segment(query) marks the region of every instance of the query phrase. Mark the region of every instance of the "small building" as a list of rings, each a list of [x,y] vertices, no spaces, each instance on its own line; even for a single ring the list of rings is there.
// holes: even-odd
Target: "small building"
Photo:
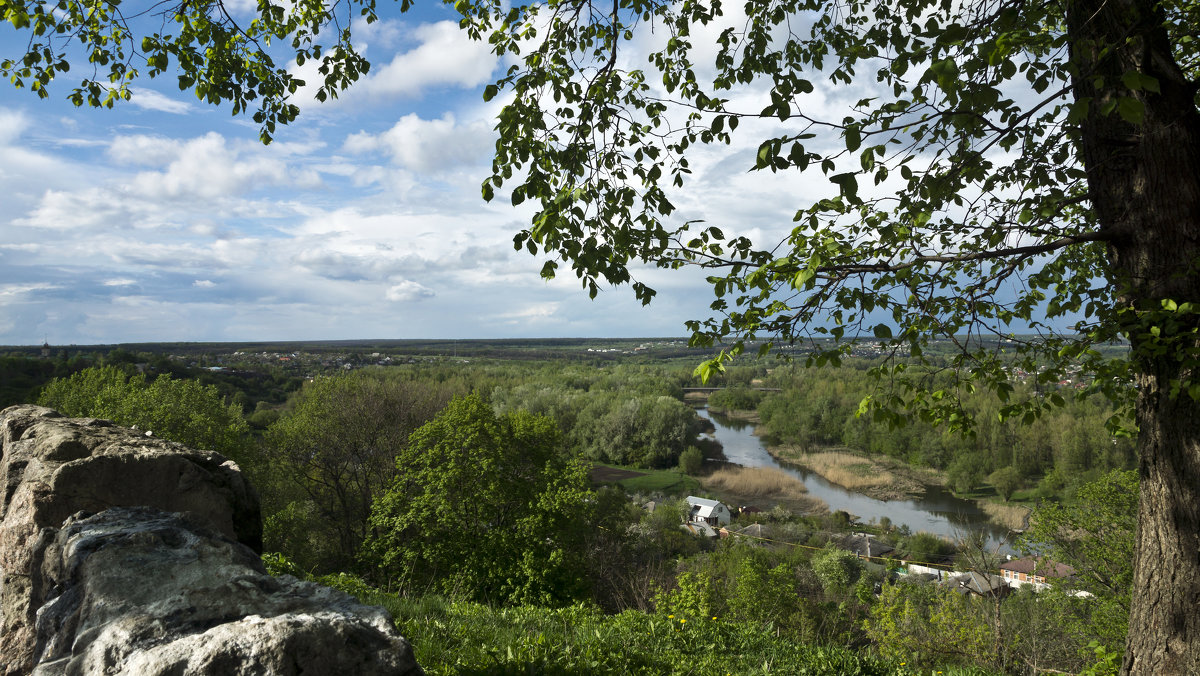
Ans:
[[[1043,589],[1047,587],[1049,579],[1060,579],[1067,578],[1073,575],[1075,571],[1072,567],[1065,564],[1055,563],[1045,559],[1037,559],[1028,557],[1008,561],[1000,566],[1001,573],[1007,584],[1013,587],[1019,587],[1029,584],[1033,584],[1035,589]]]
[[[949,577],[943,583],[958,592],[964,594],[970,593],[979,596],[990,597],[1003,596],[1009,593],[1012,589],[1001,576],[971,571]]]
[[[701,498],[694,496],[688,496],[686,500],[690,506],[689,521],[699,521],[715,527],[726,525],[730,523],[731,517],[729,509],[719,501]]]
[[[893,547],[877,540],[867,533],[855,533],[844,537],[835,544],[840,548],[852,552],[861,558],[868,559],[882,557],[894,551]]]

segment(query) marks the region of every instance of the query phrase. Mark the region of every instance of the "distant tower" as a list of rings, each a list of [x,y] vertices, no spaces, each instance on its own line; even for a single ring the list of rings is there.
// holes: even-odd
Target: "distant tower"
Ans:
[[[48,343],[48,341],[44,341],[44,343],[41,349],[41,358],[45,359],[49,359],[51,354],[51,347]]]

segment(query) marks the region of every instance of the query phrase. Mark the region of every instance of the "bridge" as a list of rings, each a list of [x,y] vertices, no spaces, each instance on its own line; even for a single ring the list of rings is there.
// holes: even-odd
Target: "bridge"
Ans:
[[[728,389],[728,387],[684,387],[680,389],[684,392],[700,392],[709,393],[721,390]],[[763,392],[782,392],[781,388],[774,388],[752,387],[751,390]]]

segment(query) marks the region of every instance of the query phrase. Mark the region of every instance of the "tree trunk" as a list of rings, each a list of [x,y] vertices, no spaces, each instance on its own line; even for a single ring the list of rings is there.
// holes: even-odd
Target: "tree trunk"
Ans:
[[[1098,226],[1107,236],[1110,261],[1109,280],[1121,293],[1121,321],[1130,340],[1138,390],[1139,459],[1141,484],[1133,593],[1123,674],[1200,674],[1200,403],[1188,391],[1200,367],[1197,315],[1166,311],[1163,301],[1200,303],[1200,119],[1195,102],[1196,91],[1175,62],[1161,15],[1150,1],[1109,0],[1103,3],[1069,2],[1068,21],[1072,59],[1078,68],[1072,85],[1076,101],[1090,100],[1089,114],[1080,126],[1080,146]],[[1145,105],[1144,117],[1138,125],[1115,112],[1103,114],[1104,102],[1132,98]],[[1155,77],[1160,91],[1128,90],[1121,77],[1130,71]]]

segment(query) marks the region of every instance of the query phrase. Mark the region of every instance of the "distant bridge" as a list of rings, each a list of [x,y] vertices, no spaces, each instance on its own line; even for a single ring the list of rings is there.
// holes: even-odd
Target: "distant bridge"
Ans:
[[[727,387],[683,387],[682,392],[700,392],[709,393],[730,388]],[[782,392],[781,388],[774,388],[752,387],[751,390],[763,392]]]

